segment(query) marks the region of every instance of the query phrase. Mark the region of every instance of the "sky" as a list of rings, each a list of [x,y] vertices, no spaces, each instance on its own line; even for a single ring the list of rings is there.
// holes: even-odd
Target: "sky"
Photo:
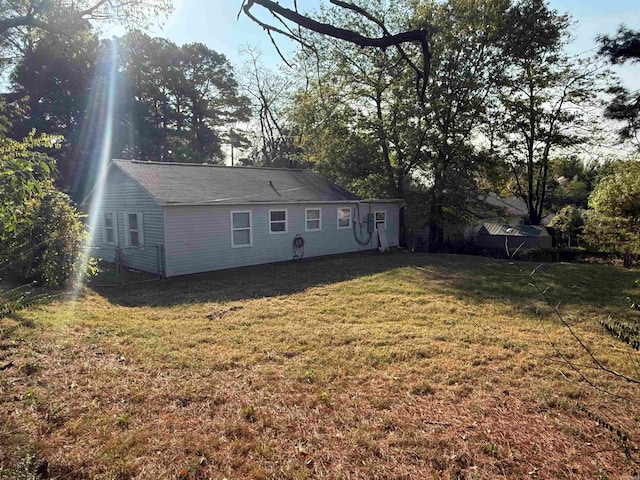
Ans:
[[[263,53],[263,61],[268,65],[275,67],[282,63],[268,36],[261,28],[244,15],[238,16],[241,0],[174,0],[175,10],[162,27],[156,27],[151,30],[152,35],[165,37],[179,45],[194,42],[200,42],[225,55],[234,65],[239,66],[246,60],[239,52],[242,46],[257,46]],[[551,0],[550,5],[560,13],[570,13],[576,23],[573,32],[574,38],[569,47],[570,53],[586,55],[595,51],[596,47],[595,37],[599,34],[614,35],[619,25],[623,23],[633,29],[640,30],[640,0]],[[615,68],[624,85],[634,90],[640,88],[640,64]],[[298,0],[299,8],[313,10],[317,9],[322,0]],[[279,47],[284,51],[292,51],[294,46],[281,37],[277,39]],[[293,5],[293,0],[280,0],[281,5]],[[257,6],[253,8],[258,13],[261,7]]]

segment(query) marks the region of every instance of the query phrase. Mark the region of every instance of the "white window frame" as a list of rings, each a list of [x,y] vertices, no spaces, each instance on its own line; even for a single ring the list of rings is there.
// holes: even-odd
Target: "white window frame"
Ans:
[[[144,237],[143,216],[142,212],[124,212],[125,220],[125,244],[127,247],[144,249]],[[130,227],[129,219],[129,215],[137,215],[137,229],[138,237],[138,246],[131,245],[131,238],[130,234],[132,229]]]
[[[336,221],[337,229],[351,229],[352,225],[352,208],[350,207],[338,207],[336,211],[337,213],[337,219]],[[343,210],[349,210],[349,214],[348,219],[349,221],[347,226],[341,226],[340,223],[340,211]]]
[[[110,245],[118,245],[118,230],[117,226],[118,220],[116,211],[104,211],[103,214],[104,227],[103,231],[104,239],[104,243]],[[111,228],[113,231],[113,237],[114,241],[109,243],[108,239],[107,230],[108,230],[106,218],[107,214],[112,214],[113,224]]]
[[[268,211],[269,219],[269,235],[277,235],[284,234],[288,233],[288,213],[287,209],[271,209]],[[284,221],[280,220],[272,220],[271,216],[272,212],[285,212],[285,217]],[[277,223],[284,223],[284,227],[285,227],[283,231],[273,231],[271,228],[272,224]]]
[[[322,230],[322,210],[321,206],[316,208],[306,208],[305,211],[305,232],[309,232],[320,231]],[[309,219],[308,216],[308,212],[311,211],[318,211],[319,215],[318,219]],[[311,221],[318,221],[318,228],[308,228],[308,222]]]
[[[374,226],[377,231],[378,229],[378,224],[379,222],[377,218],[377,214],[380,213],[384,214],[384,222],[382,222],[384,226],[384,230],[387,230],[387,219],[386,210],[382,210],[384,211],[375,211],[374,214]]]
[[[234,210],[230,212],[230,220],[231,242],[231,248],[238,248],[253,247],[253,229],[252,210]],[[234,214],[239,214],[242,213],[249,213],[249,227],[242,227],[234,228],[233,218]],[[249,230],[249,244],[244,244],[236,245],[234,242],[234,231]]]

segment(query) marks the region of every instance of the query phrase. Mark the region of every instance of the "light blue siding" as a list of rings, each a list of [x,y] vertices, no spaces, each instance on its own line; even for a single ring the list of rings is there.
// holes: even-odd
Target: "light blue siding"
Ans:
[[[281,205],[164,206],[164,220],[166,244],[166,275],[171,276],[289,260],[294,256],[293,240],[298,233],[305,239],[304,256],[309,257],[350,252],[378,247],[377,236],[366,246],[359,245],[354,238],[353,229],[337,229],[337,209],[350,207],[354,216],[357,210],[354,204],[285,204]],[[399,203],[373,203],[360,205],[359,214],[362,223],[369,211],[385,211],[387,216],[387,238],[390,246],[398,246],[399,224]],[[231,211],[251,211],[252,227],[252,246],[233,248],[231,240]],[[269,210],[287,210],[287,233],[269,234]],[[305,231],[305,209],[321,208],[321,231]],[[362,232],[367,236],[365,227]]]
[[[112,166],[109,171],[105,184],[102,202],[97,207],[95,211],[96,218],[95,229],[92,242],[93,247],[93,256],[113,262],[116,258],[116,248],[120,249],[124,265],[140,270],[155,273],[162,273],[163,260],[162,255],[164,247],[164,229],[162,207],[134,181],[116,167]],[[142,222],[142,241],[139,247],[127,246],[126,213],[136,214],[140,213]],[[117,240],[116,245],[108,244],[105,237],[105,212],[115,212],[117,219]]]

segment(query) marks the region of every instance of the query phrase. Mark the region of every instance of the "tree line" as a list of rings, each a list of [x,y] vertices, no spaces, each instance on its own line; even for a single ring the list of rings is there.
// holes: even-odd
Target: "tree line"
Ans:
[[[19,139],[35,128],[38,132],[60,135],[64,138],[61,148],[54,152],[60,171],[58,182],[61,188],[69,190],[75,198],[80,199],[94,179],[90,175],[97,161],[95,146],[106,125],[96,121],[95,115],[106,103],[104,92],[111,90],[115,96],[112,123],[111,155],[115,158],[132,158],[149,161],[221,162],[223,158],[222,148],[229,126],[249,119],[249,100],[240,94],[232,66],[224,56],[202,44],[188,44],[180,47],[165,39],[151,37],[139,31],[134,31],[120,38],[99,41],[97,34],[87,28],[66,36],[49,32],[24,52],[10,74],[11,92],[4,95],[4,111],[9,120],[8,136]]]
[[[602,176],[612,171],[603,145],[617,143],[602,115],[624,123],[618,132],[629,150],[637,149],[638,96],[618,85],[607,64],[638,60],[638,33],[622,27],[615,37],[599,37],[600,51],[590,56],[568,54],[572,23],[571,16],[554,11],[545,0],[494,1],[452,0],[440,2],[389,2],[365,0],[353,4],[333,1],[312,18],[318,23],[299,18],[297,8],[287,12],[268,1],[248,2],[248,8],[266,8],[279,20],[266,28],[298,41],[301,47],[293,61],[298,79],[285,98],[275,94],[284,81],[251,61],[253,95],[259,108],[254,111],[267,135],[260,136],[252,157],[255,163],[287,165],[306,164],[361,195],[405,198],[409,205],[408,214],[414,226],[428,228],[432,242],[437,242],[442,225],[466,223],[478,208],[478,199],[489,191],[520,198],[527,206],[527,223],[539,225],[547,214],[567,208],[555,223],[564,232],[563,218],[579,216],[584,224],[584,210],[596,204],[588,198]],[[429,69],[421,69],[429,78],[416,88],[416,69],[426,54],[420,41],[399,41],[396,48],[363,48],[381,35],[396,39],[390,32],[417,32],[425,33],[428,44]],[[297,27],[284,31],[280,24],[287,19]],[[336,35],[334,27],[360,36]],[[588,211],[591,218],[602,217],[592,208]],[[589,231],[604,223],[592,221]],[[616,228],[607,237],[616,237]]]

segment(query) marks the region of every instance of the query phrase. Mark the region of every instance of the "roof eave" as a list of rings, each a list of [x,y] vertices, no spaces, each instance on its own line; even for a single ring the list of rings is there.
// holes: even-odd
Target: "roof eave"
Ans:
[[[94,184],[89,191],[78,205],[82,207],[89,205],[91,201],[91,199],[101,180],[105,180],[109,173],[112,167],[114,167],[114,162],[110,161],[106,167],[103,174],[101,175],[99,175],[97,180],[94,183]],[[102,179],[102,175],[105,177]]]
[[[162,201],[158,198],[152,193],[137,179],[120,166],[113,158],[110,163],[115,166],[119,170],[127,177],[135,183],[154,201],[161,206],[163,205]]]
[[[163,206],[169,207],[176,206],[206,206],[229,205],[267,205],[290,204],[349,204],[372,203],[399,203],[405,201],[401,199],[383,199],[377,200],[373,199],[363,200],[348,200],[343,200],[288,200],[260,201],[222,201],[200,202],[158,202]]]
[[[406,200],[397,198],[395,199],[363,199],[358,201],[358,203],[402,203]]]

